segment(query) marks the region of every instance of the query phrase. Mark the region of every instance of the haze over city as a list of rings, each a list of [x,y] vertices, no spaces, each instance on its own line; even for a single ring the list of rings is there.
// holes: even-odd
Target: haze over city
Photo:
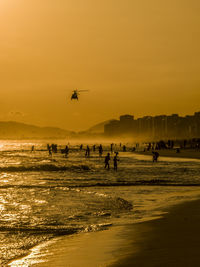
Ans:
[[[0,266],[34,266],[113,267],[200,266],[200,212],[200,48],[200,0],[31,0],[0,0],[0,183]]]
[[[81,0],[55,1],[51,0],[35,1],[17,0],[0,0],[0,30],[1,34],[0,51],[0,79],[1,83],[0,98],[0,120],[13,120],[43,126],[56,126],[71,130],[84,130],[95,124],[108,119],[117,118],[122,114],[132,114],[136,117],[151,115],[179,113],[180,115],[191,114],[199,110],[200,96],[200,67],[200,55],[199,51],[200,43],[200,18],[199,14],[200,2],[196,0],[187,1],[183,0],[172,1],[146,0],[137,1],[129,0],[122,1],[118,0],[101,1]],[[70,101],[70,94],[75,88],[91,90],[80,95],[79,101]]]

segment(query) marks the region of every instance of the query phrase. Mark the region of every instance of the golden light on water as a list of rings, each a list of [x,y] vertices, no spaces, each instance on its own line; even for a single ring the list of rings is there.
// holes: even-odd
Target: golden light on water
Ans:
[[[120,115],[131,114],[136,117],[175,114],[174,127],[183,123],[182,117],[175,116],[196,113],[194,122],[183,130],[188,129],[188,136],[192,136],[193,129],[196,137],[199,119],[200,87],[200,0],[170,0],[166,1],[154,0],[97,0],[0,0],[0,138],[13,138],[18,139],[44,137],[46,141],[22,140],[0,141],[0,198],[1,230],[0,265],[19,266],[65,266],[66,264],[80,266],[107,266],[139,249],[133,246],[135,240],[135,225],[139,223],[160,217],[170,205],[199,197],[199,159],[192,160],[198,157],[199,141],[184,140],[189,146],[182,146],[182,141],[168,142],[160,155],[158,162],[152,162],[152,152],[161,146],[155,143],[147,148],[146,144],[139,144],[140,140],[131,139],[131,144],[121,144],[130,141],[123,139],[114,148],[107,143],[103,143],[103,158],[96,147],[102,142],[101,135],[95,145],[90,134],[83,144],[83,151],[76,142],[52,140],[48,141],[50,128],[38,128],[38,135],[33,125],[58,127],[81,132],[98,123],[112,119],[118,119]],[[151,117],[152,127],[138,120],[138,133],[143,127],[145,132],[157,133],[157,128],[161,127],[166,135],[169,117],[165,117],[155,128],[156,120]],[[109,150],[113,167],[105,171],[104,157]],[[88,90],[79,96],[79,100],[71,100],[72,91],[76,89]],[[133,116],[129,116],[130,120],[125,120],[127,128],[133,129],[134,123]],[[118,130],[124,123],[123,119],[114,124]],[[15,122],[29,123],[27,133],[24,124],[16,126]],[[85,155],[86,142],[92,149]],[[117,156],[119,150],[119,168],[116,172]],[[66,138],[66,131],[61,131],[59,137]],[[127,226],[135,224],[131,233]],[[158,247],[158,252],[166,250],[166,243],[163,250]],[[178,158],[177,153],[186,159]],[[69,144],[69,153],[65,144]],[[131,242],[131,249],[126,245]]]

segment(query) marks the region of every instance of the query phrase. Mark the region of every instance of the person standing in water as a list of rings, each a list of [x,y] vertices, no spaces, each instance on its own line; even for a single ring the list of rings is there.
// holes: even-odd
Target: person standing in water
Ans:
[[[103,152],[103,148],[101,144],[100,143],[99,150],[99,156],[101,157]]]
[[[127,146],[123,145],[123,152],[126,152],[126,147]]]
[[[113,145],[115,144],[111,143],[110,148],[112,154],[113,151]]]
[[[69,153],[69,148],[70,147],[66,146],[64,151],[65,153],[65,157],[67,157]]]
[[[115,155],[113,160],[114,166],[114,170],[117,171],[118,163],[119,159],[118,158],[118,152],[115,152]]]
[[[159,153],[157,151],[153,152],[155,151],[152,152],[153,156],[153,162],[157,162],[158,156],[159,158]]]
[[[48,148],[49,156],[52,156],[52,149],[50,145]]]
[[[110,159],[110,154],[109,152],[105,158],[105,170],[107,168],[109,171],[110,167],[109,163]]]
[[[85,156],[88,157],[90,157],[90,149],[88,145],[87,146]]]

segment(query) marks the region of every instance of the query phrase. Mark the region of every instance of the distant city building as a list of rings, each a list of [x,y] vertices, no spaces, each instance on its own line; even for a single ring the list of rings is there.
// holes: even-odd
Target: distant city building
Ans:
[[[118,120],[111,120],[109,123],[104,126],[104,133],[109,136],[121,135],[120,134],[120,121]]]
[[[120,126],[120,130],[121,134],[123,134],[132,133],[132,132],[134,128],[134,116],[130,115],[122,115],[124,116],[120,116],[120,120],[119,124]]]
[[[188,115],[184,117],[181,117],[177,114],[173,114],[169,116],[165,115],[154,116],[154,117],[150,116],[146,116],[135,120],[133,115],[124,115],[120,116],[119,120],[113,120],[104,126],[104,134],[107,136],[125,136],[140,137],[144,137],[147,139],[158,139],[181,138],[200,138],[200,112],[195,112],[194,115]]]

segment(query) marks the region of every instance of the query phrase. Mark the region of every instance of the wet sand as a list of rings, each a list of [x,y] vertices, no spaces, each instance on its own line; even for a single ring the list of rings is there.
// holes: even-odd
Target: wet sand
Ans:
[[[180,150],[180,153],[177,153],[176,150],[169,150],[165,149],[167,150],[158,150],[160,156],[170,157],[185,158],[196,159],[200,159],[200,150],[190,149]],[[144,155],[152,155],[152,151],[144,151],[146,152],[139,151],[135,151],[137,152],[132,152],[134,153]]]
[[[17,260],[10,263],[9,266],[16,267],[32,266],[43,267],[56,267],[54,266],[63,267],[98,267],[109,266],[115,263],[117,259],[121,259],[125,256],[129,256],[133,251],[137,252],[137,247],[132,248],[132,239],[127,239],[131,232],[135,237],[137,234],[132,228],[121,226],[115,226],[106,230],[97,232],[83,233],[77,234],[70,236],[64,236],[52,240],[47,243],[44,243],[39,246],[33,248],[28,256],[22,258]]]
[[[137,226],[132,225],[133,228],[137,227],[137,232],[141,233],[132,244],[133,247],[137,247],[139,252],[133,253],[127,257],[118,261],[118,262],[109,266],[113,267],[148,266],[152,267],[165,266],[200,266],[200,259],[199,255],[200,247],[200,200],[182,204],[172,208],[167,215],[160,219],[154,221],[137,224]]]
[[[48,246],[43,246],[33,249],[32,254],[18,262],[14,262],[9,266],[30,266],[31,262],[35,266],[50,267],[48,266],[91,267],[107,266],[114,267],[131,267],[148,266],[152,267],[161,266],[200,266],[200,259],[199,255],[200,247],[200,200],[197,200],[184,203],[169,209],[169,212],[165,214],[162,218],[151,221],[129,225],[119,226],[114,226],[107,230],[99,232],[78,234],[73,236],[66,236],[50,242]]]

